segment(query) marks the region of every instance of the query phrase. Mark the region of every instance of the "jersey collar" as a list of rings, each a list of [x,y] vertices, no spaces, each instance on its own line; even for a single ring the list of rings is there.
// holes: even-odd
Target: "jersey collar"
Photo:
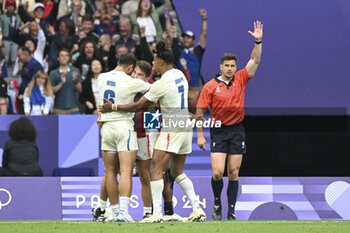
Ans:
[[[221,75],[217,75],[216,74],[215,79],[218,83],[222,83],[227,86],[227,89],[229,89],[229,88],[232,84],[234,80],[234,75],[233,77],[229,82],[227,85],[224,81],[217,79],[222,75],[220,74]]]

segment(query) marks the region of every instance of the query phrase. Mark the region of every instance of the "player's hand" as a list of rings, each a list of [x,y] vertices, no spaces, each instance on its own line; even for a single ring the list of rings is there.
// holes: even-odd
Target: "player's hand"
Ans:
[[[261,41],[263,34],[263,25],[260,21],[256,21],[255,23],[254,21],[254,32],[248,31],[248,33],[252,35],[255,39],[257,41]]]
[[[197,143],[200,148],[201,149],[205,151],[206,151],[206,146],[205,148],[206,142],[206,141],[204,137],[198,137],[197,142]]]
[[[113,108],[113,103],[109,100],[105,98],[104,99],[105,103],[103,105],[99,105],[99,111],[102,113],[112,112],[113,111],[112,106]]]

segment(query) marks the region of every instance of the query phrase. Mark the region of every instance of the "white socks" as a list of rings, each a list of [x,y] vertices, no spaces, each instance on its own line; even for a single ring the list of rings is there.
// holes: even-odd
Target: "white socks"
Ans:
[[[106,208],[107,201],[105,201],[101,199],[99,198],[101,197],[99,197],[97,205],[97,207],[100,207],[103,212]]]
[[[115,214],[119,212],[119,204],[114,204],[116,205],[111,205],[111,209],[114,217],[115,216],[117,215]]]
[[[151,186],[152,199],[153,203],[153,213],[154,215],[160,213],[162,213],[162,194],[164,186],[164,180],[162,179],[159,180],[150,182]]]
[[[152,214],[152,207],[144,207],[143,210],[143,215],[144,217],[147,213]]]
[[[192,206],[193,210],[195,210],[200,209],[199,202],[195,193],[193,185],[191,181],[186,175],[187,174],[183,173],[181,174],[175,178],[176,181],[186,195],[190,202]]]
[[[120,199],[120,212],[124,211],[125,214],[128,214],[128,210],[129,206],[130,198],[126,196],[121,196]]]

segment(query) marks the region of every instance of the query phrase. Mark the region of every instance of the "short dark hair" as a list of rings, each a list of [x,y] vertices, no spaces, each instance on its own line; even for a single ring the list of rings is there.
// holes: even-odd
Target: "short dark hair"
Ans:
[[[136,66],[140,68],[146,75],[146,77],[149,77],[150,76],[152,71],[152,67],[147,61],[141,60],[142,61],[138,61],[136,64]]]
[[[29,48],[24,46],[21,48],[22,53],[26,53],[30,55],[32,54]]]
[[[68,53],[69,55],[70,53],[70,51],[66,48],[62,48],[58,51],[57,55],[59,56],[59,54],[63,51]]]
[[[229,53],[225,53],[221,58],[221,64],[225,63],[224,62],[224,61],[231,60],[235,60],[237,63],[237,56],[235,54]]]
[[[158,58],[163,60],[167,65],[169,65],[173,64],[174,58],[174,57],[171,50],[167,47],[166,42],[162,40],[160,40],[156,45],[156,52],[155,52]]]
[[[25,39],[25,44],[27,41],[31,41],[34,45],[34,51],[35,51],[37,47],[37,43],[32,39],[27,39],[26,41]]]
[[[82,18],[82,22],[87,21],[91,21],[93,24],[93,17],[91,15],[87,14],[85,14]]]
[[[14,140],[20,140],[35,141],[37,134],[36,130],[31,120],[26,117],[22,117],[12,122],[9,127],[9,131],[8,133],[10,138]]]
[[[60,22],[62,23],[64,22],[66,26],[66,27],[68,30],[68,35],[71,36],[75,34],[75,25],[74,21],[68,18],[64,19]]]
[[[134,54],[130,53],[126,53],[126,54],[121,55],[119,59],[118,65],[125,67],[130,66],[128,65],[133,65],[135,67],[137,60],[137,59]]]

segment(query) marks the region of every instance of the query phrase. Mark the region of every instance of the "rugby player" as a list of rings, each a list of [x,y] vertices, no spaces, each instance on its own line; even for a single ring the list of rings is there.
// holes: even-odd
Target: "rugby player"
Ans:
[[[193,211],[186,221],[205,221],[206,215],[200,206],[191,181],[183,171],[186,155],[192,151],[192,128],[185,127],[181,124],[175,124],[177,125],[166,129],[163,126],[155,145],[150,173],[151,177],[151,187],[153,206],[153,215],[143,220],[146,222],[159,222],[163,221],[162,208],[162,192],[164,187],[163,172],[169,165],[170,158],[174,159],[172,172],[176,181],[184,192],[192,205]],[[188,84],[184,75],[180,70],[173,68],[173,54],[167,47],[165,41],[159,41],[156,46],[156,50],[154,56],[154,68],[156,72],[160,72],[162,75],[161,79],[153,84],[151,88],[138,102],[129,104],[122,104],[118,101],[113,104],[107,103],[99,107],[102,113],[111,110],[119,112],[136,112],[149,105],[153,102],[159,101],[162,113],[163,121],[180,121],[185,122],[189,119],[188,110]]]
[[[136,159],[136,155],[138,148],[136,134],[134,131],[133,113],[121,112],[111,112],[107,113],[101,113],[100,122],[103,123],[101,129],[101,149],[106,173],[105,178],[105,185],[113,213],[116,217],[116,221],[121,222],[129,222],[133,220],[128,213],[130,198],[132,187],[132,175],[133,165]],[[132,78],[130,75],[134,69],[137,59],[133,54],[128,53],[121,56],[117,67],[112,71],[98,75],[98,87],[100,99],[100,103],[107,100],[113,103],[121,103],[125,104],[132,103],[137,93],[143,93],[149,90],[150,84],[141,80]],[[117,211],[118,197],[118,192],[120,196],[120,201],[119,212]],[[120,171],[120,181],[118,187],[117,175]]]

